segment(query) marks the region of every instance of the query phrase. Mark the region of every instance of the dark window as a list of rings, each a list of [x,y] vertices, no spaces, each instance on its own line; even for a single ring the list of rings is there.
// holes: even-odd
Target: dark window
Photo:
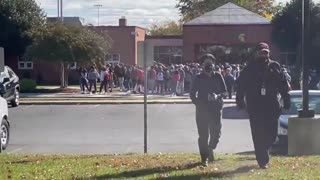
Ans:
[[[180,46],[155,46],[154,49],[154,60],[161,63],[166,64],[178,64],[182,63],[182,47]]]
[[[32,63],[28,62],[30,63],[27,63],[27,68],[32,68]]]
[[[20,62],[19,64],[19,68],[24,68],[25,67],[25,63],[24,62]]]

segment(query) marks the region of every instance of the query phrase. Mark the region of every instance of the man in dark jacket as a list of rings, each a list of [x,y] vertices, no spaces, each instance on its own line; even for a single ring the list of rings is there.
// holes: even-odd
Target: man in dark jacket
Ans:
[[[280,115],[281,109],[279,97],[279,93],[284,101],[284,109],[290,109],[290,97],[288,92],[289,90],[288,82],[284,73],[283,72],[279,63],[271,60],[269,56],[270,52],[268,44],[264,43],[260,43],[257,47],[257,55],[254,61],[249,63],[240,74],[239,81],[239,85],[237,93],[237,104],[240,108],[244,108],[246,106],[249,116],[252,134],[257,162],[262,169],[268,168],[269,158],[269,150],[276,139],[277,134],[278,120]],[[244,96],[246,100],[246,105],[244,102]]]
[[[212,162],[214,159],[213,155],[213,151],[216,147],[219,141],[220,136],[221,132],[221,113],[223,105],[223,101],[222,99],[223,95],[226,91],[226,86],[223,78],[221,74],[214,72],[214,63],[215,59],[213,55],[208,54],[201,57],[201,61],[203,62],[204,68],[203,72],[196,76],[192,84],[190,95],[191,100],[196,106],[196,120],[199,137],[198,142],[201,159],[203,166],[207,166],[208,162]]]

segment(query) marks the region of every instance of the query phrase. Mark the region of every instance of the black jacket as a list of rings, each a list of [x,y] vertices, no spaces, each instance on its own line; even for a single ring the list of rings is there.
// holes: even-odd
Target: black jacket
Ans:
[[[280,94],[285,104],[290,104],[289,84],[284,73],[283,72],[279,63],[275,61],[269,60],[268,62],[262,63],[253,62],[249,64],[244,69],[240,74],[236,100],[239,107],[244,107],[244,99],[245,97],[247,109],[249,113],[270,112],[276,112],[280,111],[280,101],[279,94]],[[263,84],[266,90],[266,95],[262,95],[261,91]]]
[[[217,73],[214,73],[212,77],[210,77],[204,73],[200,73],[202,74],[197,75],[194,80],[191,87],[190,97],[192,101],[195,105],[206,106],[217,106],[222,109],[222,97],[221,95],[226,92],[226,86],[223,78],[221,74]],[[214,93],[221,96],[220,102],[213,103],[208,101],[208,95]]]

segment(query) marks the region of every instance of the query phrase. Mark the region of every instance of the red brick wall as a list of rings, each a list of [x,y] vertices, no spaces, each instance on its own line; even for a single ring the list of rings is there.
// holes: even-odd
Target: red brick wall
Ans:
[[[189,62],[196,61],[196,52],[195,45],[206,44],[229,45],[236,45],[242,43],[239,38],[239,34],[245,34],[245,42],[251,45],[255,45],[259,42],[266,42],[270,44],[271,54],[275,57],[279,57],[279,51],[277,47],[271,43],[271,38],[272,26],[270,25],[215,25],[209,26],[184,26],[183,32],[184,54],[184,61]]]
[[[110,50],[110,53],[120,53],[120,59],[121,63],[130,64],[134,64],[136,60],[135,46],[136,46],[135,36],[131,33],[135,31],[135,27],[131,26],[126,26],[122,27],[116,26],[99,26],[101,27],[96,27],[97,30],[102,31],[106,31],[112,40],[112,46]]]

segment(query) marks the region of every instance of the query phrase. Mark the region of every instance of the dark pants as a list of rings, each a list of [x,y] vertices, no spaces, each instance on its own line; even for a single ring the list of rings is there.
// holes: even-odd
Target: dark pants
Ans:
[[[164,81],[159,81],[155,82],[158,84],[156,84],[157,90],[157,92],[162,94],[164,91]]]
[[[83,78],[81,78],[80,81],[80,87],[82,92],[86,91],[85,90],[85,88],[89,91],[88,83],[87,79]]]
[[[189,93],[191,88],[191,86],[190,88],[191,82],[187,81],[185,81],[185,92]]]
[[[280,114],[279,112],[271,112],[267,113],[263,112],[265,113],[250,113],[249,116],[252,135],[255,151],[256,159],[259,165],[263,166],[268,164],[269,162],[269,151],[271,148],[276,139],[277,135],[278,121]]]
[[[92,86],[94,87],[94,91],[93,92],[97,92],[97,81],[95,80],[89,80],[89,91],[92,92]]]
[[[107,81],[103,80],[101,83],[100,88],[100,94],[102,91],[103,88],[106,93],[107,91]]]
[[[231,99],[232,99],[232,87],[228,87],[227,89],[228,93],[228,98]]]
[[[126,77],[124,80],[124,86],[128,91],[129,89],[129,83],[130,79]]]
[[[137,80],[136,79],[132,79],[132,84],[133,92],[135,89],[136,84],[137,86]]]
[[[198,142],[201,159],[203,162],[209,156],[209,152],[215,149],[219,141],[221,134],[221,110],[216,110],[208,109],[206,106],[205,109],[197,106],[196,111],[196,118],[197,126],[199,137]],[[210,136],[210,141],[209,139]]]

